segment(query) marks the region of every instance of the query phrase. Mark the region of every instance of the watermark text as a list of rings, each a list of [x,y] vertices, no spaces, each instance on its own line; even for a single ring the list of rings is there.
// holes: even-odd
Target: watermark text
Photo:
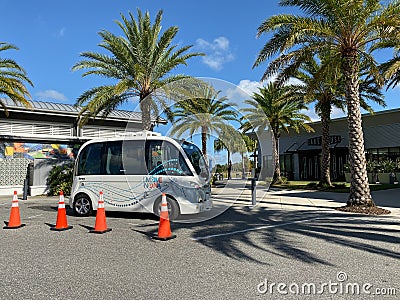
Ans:
[[[396,296],[396,288],[388,287],[375,287],[369,283],[364,283],[352,282],[348,280],[348,275],[344,272],[338,272],[334,281],[330,280],[326,282],[316,283],[312,283],[304,282],[306,283],[286,282],[273,282],[266,279],[257,285],[257,292],[261,294],[278,294],[285,295],[289,294],[298,295],[336,294],[340,295],[387,295]]]

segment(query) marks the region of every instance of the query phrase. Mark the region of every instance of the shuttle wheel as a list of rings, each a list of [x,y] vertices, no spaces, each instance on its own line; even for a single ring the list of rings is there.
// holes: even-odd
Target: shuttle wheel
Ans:
[[[75,198],[73,205],[74,214],[77,216],[89,216],[92,212],[93,210],[91,201],[89,197],[85,194],[78,194]]]
[[[178,203],[172,198],[168,196],[167,197],[168,212],[169,218],[170,220],[174,220],[178,218],[180,214],[180,209]],[[161,197],[154,202],[153,211],[157,216],[159,216],[161,211]]]

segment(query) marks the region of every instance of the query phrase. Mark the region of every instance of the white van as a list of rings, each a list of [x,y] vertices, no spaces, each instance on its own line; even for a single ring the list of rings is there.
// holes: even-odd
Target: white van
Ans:
[[[210,174],[203,156],[198,147],[191,143],[162,136],[157,133],[144,131],[132,134],[133,136],[108,139],[98,139],[87,142],[79,150],[75,164],[73,184],[69,204],[77,216],[87,216],[97,209],[97,204],[100,190],[104,193],[105,208],[108,211],[152,212],[159,215],[162,193],[166,193],[170,219],[175,219],[182,214],[192,214],[212,209],[210,178]]]

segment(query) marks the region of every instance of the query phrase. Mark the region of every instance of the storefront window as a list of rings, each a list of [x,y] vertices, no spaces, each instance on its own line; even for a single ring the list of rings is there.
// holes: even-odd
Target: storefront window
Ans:
[[[378,160],[379,162],[384,161],[388,159],[388,148],[379,148],[378,151]]]

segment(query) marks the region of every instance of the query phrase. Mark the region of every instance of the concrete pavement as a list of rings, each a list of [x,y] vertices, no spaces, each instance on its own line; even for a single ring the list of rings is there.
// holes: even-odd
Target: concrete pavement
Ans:
[[[266,209],[291,210],[308,210],[312,211],[319,210],[330,210],[345,205],[348,197],[348,193],[342,193],[328,192],[309,190],[282,190],[274,188],[268,189],[262,185],[257,185],[257,203],[256,207],[261,207]],[[248,209],[252,208],[251,201],[251,191],[249,185],[249,181],[243,180],[232,180],[228,182],[224,181],[218,186],[212,190],[212,198],[214,202],[214,206],[220,213],[231,207],[236,208],[244,208]],[[395,216],[400,217],[400,189],[387,189],[389,190],[373,191],[372,196],[377,206],[390,210],[391,212],[390,216]],[[55,203],[58,201],[58,196],[43,196],[28,197],[28,201],[31,200],[45,199]],[[11,204],[12,196],[12,192],[9,196],[0,196],[0,203],[9,200]],[[21,200],[22,195],[19,195],[19,199]],[[68,202],[68,197],[65,201]]]
[[[73,216],[71,210],[67,208],[68,222],[74,229],[63,232],[52,232],[47,223],[55,224],[58,197],[33,197],[26,201],[20,201],[22,221],[28,225],[18,230],[1,230],[0,257],[0,268],[2,272],[0,283],[0,293],[4,299],[147,299],[318,299],[369,299],[374,297],[375,288],[395,289],[396,295],[387,298],[396,299],[400,293],[398,281],[399,274],[400,242],[399,220],[397,216],[364,216],[334,211],[333,207],[343,205],[348,194],[325,193],[309,191],[273,191],[266,193],[257,206],[250,207],[250,191],[237,182],[237,189],[216,189],[213,197],[217,207],[231,207],[225,213],[204,222],[185,224],[173,221],[172,230],[177,238],[167,242],[156,241],[150,238],[157,232],[158,219],[149,214],[137,214],[107,213],[107,224],[113,231],[103,235],[88,234],[88,228],[94,225],[95,217],[79,218]],[[364,294],[357,295],[325,290],[322,294],[310,293],[282,295],[275,289],[278,284],[292,285],[315,284],[320,291],[322,284],[342,282],[338,274],[346,276],[344,283],[373,284],[372,296]],[[8,220],[11,197],[0,198],[0,220]],[[374,192],[377,201],[393,200],[390,205],[396,206],[396,191]],[[264,284],[267,280],[276,286],[267,290]],[[259,192],[260,198],[264,189],[260,185]]]
[[[257,185],[257,203],[256,207],[261,207],[266,209],[291,210],[308,210],[312,211],[319,210],[330,210],[345,205],[348,197],[348,193],[327,192],[310,190],[283,190],[272,188],[269,191],[265,186]],[[228,182],[224,185],[214,188],[212,192],[215,205],[223,204],[238,208],[243,207],[251,208],[251,193],[248,182],[240,180],[233,180]],[[372,192],[372,196],[377,206],[390,210],[391,212],[390,216],[395,216],[400,217],[400,189],[391,189]]]

